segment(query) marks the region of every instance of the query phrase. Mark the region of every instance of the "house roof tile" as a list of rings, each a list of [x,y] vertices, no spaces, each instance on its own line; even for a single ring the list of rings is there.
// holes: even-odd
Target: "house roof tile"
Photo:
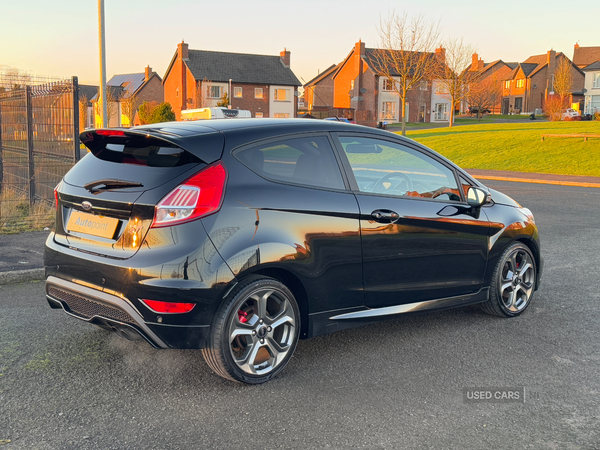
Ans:
[[[206,79],[215,82],[228,82],[231,78],[234,82],[273,85],[280,85],[301,86],[302,84],[289,67],[285,67],[279,56],[262,55],[196,50],[189,49],[189,59],[185,62],[196,80]]]
[[[338,66],[339,65],[333,64],[318,75],[306,83],[304,86],[308,86],[312,84],[316,84],[319,81],[335,71]]]
[[[579,67],[585,67],[595,62],[600,61],[600,47],[575,47],[573,57],[573,63]]]
[[[588,65],[582,69],[581,70],[585,72],[586,71],[596,71],[600,70],[600,61],[597,61]]]

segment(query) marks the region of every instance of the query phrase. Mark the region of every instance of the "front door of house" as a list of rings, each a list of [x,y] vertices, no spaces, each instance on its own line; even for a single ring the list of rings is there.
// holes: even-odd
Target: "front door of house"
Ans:
[[[509,113],[509,98],[505,98],[503,99],[502,108],[502,114],[506,114],[505,115]]]

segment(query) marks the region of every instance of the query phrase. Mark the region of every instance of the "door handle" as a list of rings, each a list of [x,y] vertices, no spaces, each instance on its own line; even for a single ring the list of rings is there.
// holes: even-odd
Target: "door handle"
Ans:
[[[378,222],[387,223],[395,223],[400,217],[400,215],[394,211],[388,210],[376,210],[371,213],[371,217]]]

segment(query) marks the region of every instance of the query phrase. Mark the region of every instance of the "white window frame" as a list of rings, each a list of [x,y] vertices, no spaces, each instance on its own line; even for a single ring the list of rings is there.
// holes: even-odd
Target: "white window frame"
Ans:
[[[396,117],[396,106],[397,108],[396,102],[392,101],[384,101],[382,107],[382,119],[395,119]],[[390,107],[391,105],[391,109],[390,111]]]
[[[383,79],[383,83],[382,90],[385,91],[390,92],[395,90],[394,87],[395,81],[386,78]]]
[[[289,101],[289,98],[288,89],[283,89],[275,88],[274,91],[274,96],[273,100],[278,102]],[[283,93],[284,98],[282,99],[280,98],[282,94],[281,94],[283,91],[284,95]]]
[[[209,98],[213,98],[214,99],[219,98],[219,100],[222,96],[221,91],[221,86],[216,86],[212,85],[214,86],[210,86],[209,91]],[[217,96],[214,96],[213,93],[215,89],[217,90],[218,94]]]
[[[259,99],[260,99],[264,98],[263,89],[264,88],[255,88],[254,91],[254,98]]]
[[[597,89],[595,88],[600,88],[600,72],[597,72],[592,74],[592,88]]]
[[[516,82],[516,88],[524,88],[525,84],[525,79],[517,79]]]
[[[428,85],[427,81],[422,81],[420,84],[419,89],[423,91],[426,91],[428,87]]]
[[[242,87],[234,87],[234,98],[242,98]]]
[[[276,118],[288,118],[290,117],[289,113],[275,113],[273,117]]]
[[[504,89],[510,89],[510,87],[511,81],[509,80],[507,81],[505,81],[504,84]]]

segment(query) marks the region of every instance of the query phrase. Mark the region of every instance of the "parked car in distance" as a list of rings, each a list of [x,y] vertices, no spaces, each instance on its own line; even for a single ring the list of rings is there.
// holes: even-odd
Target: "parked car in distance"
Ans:
[[[386,131],[325,120],[251,119],[162,123],[122,129],[86,130],[80,139],[90,151],[65,176],[56,188],[56,223],[45,246],[46,297],[51,307],[129,339],[142,340],[159,349],[201,349],[206,361],[216,374],[234,381],[256,384],[270,380],[288,364],[299,340],[413,313],[481,303],[484,312],[507,319],[524,313],[540,284],[543,263],[536,224],[532,212],[507,196],[489,188],[439,154],[411,140]]]
[[[582,118],[578,111],[574,110],[575,109],[568,108],[563,111],[561,115],[561,120],[581,120]]]
[[[356,124],[355,120],[341,117],[329,117],[322,120],[330,121],[334,121],[347,123]]]
[[[482,114],[490,113],[490,110],[486,108],[481,108],[477,106],[469,106],[467,110],[468,114],[472,114],[470,115],[477,114],[479,111],[481,115]]]

